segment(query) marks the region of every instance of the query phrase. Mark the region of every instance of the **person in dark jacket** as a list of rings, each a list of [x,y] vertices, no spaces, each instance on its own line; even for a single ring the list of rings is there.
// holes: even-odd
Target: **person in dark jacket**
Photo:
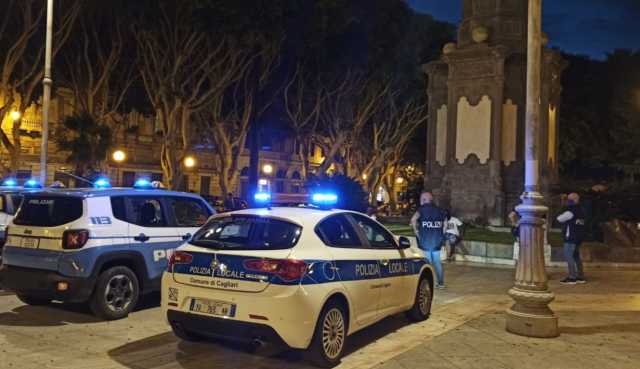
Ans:
[[[567,208],[556,218],[562,225],[562,230],[564,242],[564,256],[567,262],[569,275],[559,283],[566,284],[586,283],[583,272],[583,266],[580,254],[580,246],[584,239],[585,223],[585,218],[583,210],[579,204],[580,198],[577,193],[570,193],[567,199]]]
[[[444,288],[444,275],[442,266],[440,253],[444,240],[444,229],[446,218],[446,212],[433,204],[433,195],[429,192],[422,192],[420,199],[420,206],[411,219],[411,225],[417,237],[419,246],[425,253],[425,258],[435,268],[437,279],[436,288]]]

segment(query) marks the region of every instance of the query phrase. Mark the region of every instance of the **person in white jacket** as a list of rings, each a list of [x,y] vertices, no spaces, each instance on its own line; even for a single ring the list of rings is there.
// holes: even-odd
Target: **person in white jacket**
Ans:
[[[463,224],[461,220],[455,217],[449,217],[445,225],[445,238],[449,246],[447,260],[450,261],[454,260],[455,248],[461,239],[460,228]]]

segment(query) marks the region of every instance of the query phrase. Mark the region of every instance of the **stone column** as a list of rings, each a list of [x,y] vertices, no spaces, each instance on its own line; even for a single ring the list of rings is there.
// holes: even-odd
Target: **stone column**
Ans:
[[[529,0],[528,20],[527,89],[525,140],[525,186],[521,204],[516,209],[521,216],[520,231],[520,251],[514,287],[509,290],[509,294],[516,303],[507,311],[506,330],[515,334],[532,337],[556,337],[558,333],[558,319],[548,305],[554,299],[554,295],[548,290],[544,256],[544,242],[543,217],[547,212],[543,197],[539,191],[540,158],[539,141],[541,82],[541,12],[542,0]]]

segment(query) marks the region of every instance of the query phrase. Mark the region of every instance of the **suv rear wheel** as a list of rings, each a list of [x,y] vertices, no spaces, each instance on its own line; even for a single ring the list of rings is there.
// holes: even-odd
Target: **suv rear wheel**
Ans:
[[[115,266],[104,271],[100,274],[90,301],[90,307],[93,313],[99,317],[108,320],[115,320],[127,317],[130,312],[135,308],[139,297],[139,282],[134,272],[127,267],[121,266]]]
[[[17,294],[18,299],[24,303],[28,305],[35,306],[42,306],[47,305],[51,303],[51,300],[49,299],[44,298],[40,298],[28,295],[21,294]]]
[[[331,368],[339,364],[346,345],[348,328],[348,320],[345,307],[341,304],[334,300],[330,300],[324,307],[320,314],[315,330],[311,345],[308,350],[309,360],[316,366],[327,368]]]

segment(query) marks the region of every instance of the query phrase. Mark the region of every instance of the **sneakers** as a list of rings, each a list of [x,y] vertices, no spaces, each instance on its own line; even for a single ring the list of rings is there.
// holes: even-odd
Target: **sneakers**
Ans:
[[[576,280],[575,280],[577,284],[584,284],[588,282],[583,278],[576,278]]]
[[[447,287],[443,284],[436,284],[435,287],[437,289],[444,289]]]
[[[577,281],[576,279],[567,277],[567,278],[564,279],[560,281],[560,284],[570,285],[574,285],[578,282]]]

